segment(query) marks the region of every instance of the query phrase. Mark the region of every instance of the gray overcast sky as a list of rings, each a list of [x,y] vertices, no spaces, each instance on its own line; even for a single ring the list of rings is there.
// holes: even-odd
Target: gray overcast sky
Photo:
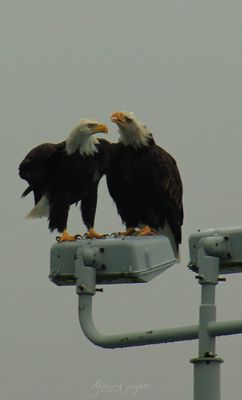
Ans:
[[[151,388],[142,390],[136,395],[136,399],[192,399],[193,367],[188,361],[197,354],[197,342],[181,343],[120,350],[105,350],[94,346],[85,338],[80,329],[77,316],[77,300],[74,288],[58,288],[48,281],[50,246],[55,242],[55,234],[49,235],[46,220],[32,221],[23,219],[34,203],[31,197],[21,200],[20,195],[27,185],[17,177],[18,164],[32,147],[46,141],[61,142],[81,117],[91,117],[107,123],[110,128],[110,141],[117,140],[116,127],[109,122],[110,113],[120,110],[131,110],[150,127],[157,142],[176,158],[183,178],[185,218],[181,251],[182,261],[147,285],[106,287],[104,293],[95,295],[95,320],[99,329],[107,333],[177,326],[197,323],[200,289],[191,272],[186,269],[189,258],[187,241],[190,233],[201,228],[241,225],[242,178],[241,173],[241,38],[241,2],[234,0],[117,1],[113,0],[92,1],[34,0],[2,0],[0,19],[1,65],[0,124],[2,154],[0,171],[2,189],[1,224],[1,256],[2,260],[0,288],[1,329],[0,342],[0,397],[5,400],[56,400],[90,398],[95,394],[92,387],[99,380],[106,384],[149,384]],[[217,340],[217,353],[226,360],[222,367],[222,399],[241,398],[242,338],[237,336]],[[237,319],[241,316],[242,297],[242,283],[239,275],[230,277],[217,289],[218,320]],[[122,227],[103,181],[100,187],[96,223],[97,230],[111,232]],[[73,208],[70,217],[70,232],[84,232],[78,209]],[[135,398],[131,394],[108,393],[99,395],[99,399]]]

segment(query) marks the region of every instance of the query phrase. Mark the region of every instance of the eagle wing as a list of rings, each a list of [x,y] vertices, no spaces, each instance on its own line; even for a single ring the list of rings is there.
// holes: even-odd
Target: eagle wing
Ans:
[[[32,191],[34,192],[35,204],[39,201],[41,197],[49,175],[51,166],[51,160],[54,160],[56,153],[64,148],[65,142],[59,144],[45,143],[40,145],[32,149],[26,156],[19,166],[19,176],[23,179],[27,181],[29,185],[22,195],[23,198]]]
[[[166,218],[174,234],[177,243],[181,243],[181,228],[183,221],[184,214],[183,213],[183,205],[182,201],[183,187],[179,171],[176,162],[170,154],[163,149],[156,145],[153,149],[151,162],[152,166],[152,177],[153,187],[156,195],[164,208]]]

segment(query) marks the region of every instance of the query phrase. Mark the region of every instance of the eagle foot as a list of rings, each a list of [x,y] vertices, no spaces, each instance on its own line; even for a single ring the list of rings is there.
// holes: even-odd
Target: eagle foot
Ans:
[[[79,240],[83,238],[80,234],[75,235],[71,235],[66,231],[68,230],[64,230],[61,234],[61,235],[56,237],[57,242],[72,241],[74,241]]]
[[[82,240],[84,238],[83,235],[79,234],[77,234],[74,236],[76,240]]]
[[[121,236],[120,232],[112,232],[110,236],[114,238],[116,238],[121,237]]]
[[[115,238],[121,237],[136,236],[137,234],[137,230],[134,228],[129,228],[125,231],[119,232],[114,232],[110,235]]]
[[[93,228],[91,228],[88,230],[89,231],[85,233],[83,237],[85,239],[101,239],[109,237],[109,234],[100,234],[96,232]]]
[[[144,236],[154,236],[158,234],[158,232],[154,229],[150,227],[147,225],[148,226],[144,226],[142,229],[141,228],[137,234],[137,236],[141,237]]]

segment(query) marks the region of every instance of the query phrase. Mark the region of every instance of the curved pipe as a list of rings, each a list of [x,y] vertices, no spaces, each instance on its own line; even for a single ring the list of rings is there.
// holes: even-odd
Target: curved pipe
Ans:
[[[138,346],[171,342],[198,339],[198,326],[191,326],[167,329],[159,330],[152,330],[140,332],[109,335],[102,335],[95,327],[92,316],[92,294],[82,294],[77,297],[79,297],[79,319],[81,327],[84,333],[89,340],[96,345],[106,348],[117,348]]]

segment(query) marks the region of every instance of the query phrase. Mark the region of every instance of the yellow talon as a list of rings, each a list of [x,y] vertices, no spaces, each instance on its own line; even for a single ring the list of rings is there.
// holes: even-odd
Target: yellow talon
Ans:
[[[129,236],[133,236],[137,234],[135,233],[137,233],[135,228],[131,227],[129,228],[127,228],[126,231],[119,232],[116,234],[118,237],[121,236],[127,237]]]
[[[138,232],[138,236],[153,236],[157,234],[155,230],[151,228],[147,225],[145,226]]]
[[[107,234],[100,234],[95,231],[94,228],[90,228],[86,234],[85,237],[88,239],[100,239],[104,238],[108,236]]]
[[[59,242],[70,241],[75,241],[77,240],[77,236],[70,235],[67,230],[64,230],[61,234],[61,236],[57,237],[57,241]]]

